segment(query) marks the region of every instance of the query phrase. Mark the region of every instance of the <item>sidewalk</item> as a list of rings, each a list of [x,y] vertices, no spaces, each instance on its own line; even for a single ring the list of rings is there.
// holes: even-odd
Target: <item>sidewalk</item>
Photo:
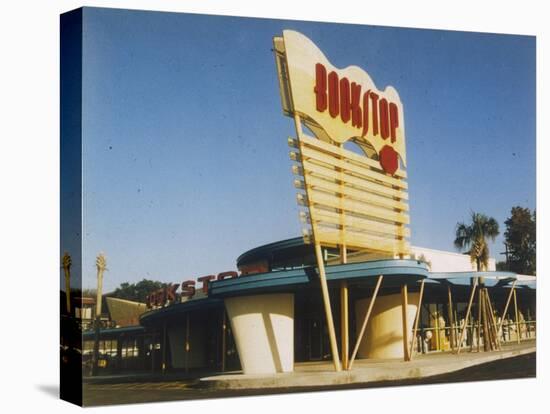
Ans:
[[[83,382],[89,384],[108,384],[131,383],[145,382],[149,383],[164,382],[173,382],[192,381],[206,375],[212,375],[212,371],[205,371],[201,372],[197,371],[193,371],[186,373],[180,371],[178,372],[155,373],[147,372],[133,372],[121,374],[117,374],[93,376],[87,376],[83,377]]]
[[[412,361],[406,362],[399,360],[355,360],[352,371],[335,372],[331,361],[299,363],[295,364],[295,372],[267,375],[225,374],[201,378],[200,383],[205,387],[218,390],[233,389],[283,388],[328,386],[402,380],[422,378],[448,373],[485,363],[535,352],[536,348],[535,340],[527,340],[520,344],[504,345],[502,351],[484,352],[469,352],[469,349],[462,350],[458,356],[449,352],[433,353],[415,356]]]

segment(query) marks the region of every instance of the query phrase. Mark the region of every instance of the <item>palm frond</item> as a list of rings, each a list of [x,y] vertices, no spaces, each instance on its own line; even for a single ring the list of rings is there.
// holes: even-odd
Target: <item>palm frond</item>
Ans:
[[[469,253],[472,263],[480,264],[478,270],[488,267],[489,251],[487,239],[494,241],[499,232],[498,222],[493,218],[477,212],[471,211],[471,224],[468,225],[462,222],[457,223],[455,234],[454,244],[456,248],[461,249],[469,248]]]

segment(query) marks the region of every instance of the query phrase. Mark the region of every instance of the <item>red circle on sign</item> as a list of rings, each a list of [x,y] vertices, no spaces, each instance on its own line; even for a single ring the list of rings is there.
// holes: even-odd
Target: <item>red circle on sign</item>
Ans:
[[[395,173],[398,167],[398,154],[391,146],[385,145],[381,150],[379,154],[380,163],[384,171],[392,175]]]

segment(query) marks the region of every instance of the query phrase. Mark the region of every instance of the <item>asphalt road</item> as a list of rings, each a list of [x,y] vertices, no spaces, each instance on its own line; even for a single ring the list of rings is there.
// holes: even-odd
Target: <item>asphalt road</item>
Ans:
[[[350,389],[446,383],[526,378],[532,378],[536,376],[536,352],[525,355],[486,363],[451,373],[418,379],[398,381],[390,381],[334,386],[279,389],[245,390],[214,390],[202,387],[194,380],[183,381],[100,383],[85,383],[83,397],[85,406],[139,403],[181,400],[230,397],[300,392],[311,392],[344,389]]]

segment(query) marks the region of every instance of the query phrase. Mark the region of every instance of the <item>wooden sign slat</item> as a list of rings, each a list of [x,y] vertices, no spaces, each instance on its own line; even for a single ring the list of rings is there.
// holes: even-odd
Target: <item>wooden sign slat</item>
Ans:
[[[394,199],[378,195],[349,187],[345,185],[336,184],[336,183],[321,179],[317,177],[312,176],[308,178],[308,186],[315,188],[324,190],[328,192],[332,192],[354,200],[362,201],[368,203],[373,204],[392,209],[398,209],[402,211],[408,211],[409,209],[408,204]]]
[[[332,212],[313,207],[314,220],[335,224],[342,224],[352,227],[367,231],[371,231],[401,237],[410,237],[410,229],[403,225],[399,225],[379,222],[365,218],[360,218],[347,214],[342,218],[340,214],[335,212]]]
[[[401,212],[397,212],[358,201],[354,201],[312,189],[311,188],[308,192],[308,200],[310,204],[318,204],[351,212],[386,220],[391,222],[395,222],[405,224],[409,224],[409,218],[408,214]]]
[[[340,158],[357,164],[366,168],[372,168],[383,175],[384,173],[378,161],[370,159],[368,157],[359,155],[351,151],[333,145],[318,139],[303,134],[302,137],[301,142],[306,145],[323,151],[335,155]],[[400,178],[407,178],[407,172],[401,169],[398,169],[393,175]]]
[[[407,189],[408,185],[406,181],[382,174],[371,169],[367,168],[332,157],[324,153],[305,146],[301,146],[300,149],[303,159],[312,159],[343,170],[361,176],[378,181],[400,188]]]
[[[410,244],[404,240],[388,241],[379,240],[357,233],[346,233],[346,245],[350,248],[364,248],[368,246],[369,250],[389,253],[393,255],[408,254],[410,253]],[[341,241],[339,232],[331,232],[318,229],[315,236],[317,242],[324,243],[329,243],[335,245],[339,245]]]
[[[304,173],[308,175],[315,175],[321,178],[335,181],[342,180],[347,185],[352,185],[355,187],[379,194],[406,200],[408,199],[408,193],[403,190],[396,189],[382,183],[368,180],[361,177],[358,177],[345,172],[340,173],[330,167],[317,164],[308,160],[304,160],[302,164]]]

